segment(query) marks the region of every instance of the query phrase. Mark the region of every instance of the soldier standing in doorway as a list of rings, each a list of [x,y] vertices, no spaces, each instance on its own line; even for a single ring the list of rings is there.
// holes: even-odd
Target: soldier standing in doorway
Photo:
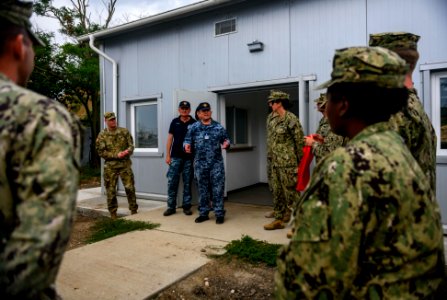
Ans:
[[[267,118],[267,166],[269,186],[273,194],[274,211],[265,216],[276,219],[270,223],[263,226],[265,230],[283,229],[286,223],[290,221],[292,205],[298,201],[299,195],[295,188],[297,180],[297,169],[302,157],[302,149],[304,145],[304,135],[302,127],[297,116],[287,110],[290,107],[289,94],[278,90],[272,90],[268,98],[268,105],[271,107],[272,111]]]

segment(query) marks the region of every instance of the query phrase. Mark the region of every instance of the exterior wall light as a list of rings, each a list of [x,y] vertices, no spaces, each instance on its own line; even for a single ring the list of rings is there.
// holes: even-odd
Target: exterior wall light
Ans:
[[[264,45],[263,43],[257,40],[256,40],[251,43],[247,44],[248,47],[250,52],[254,52],[263,51]]]

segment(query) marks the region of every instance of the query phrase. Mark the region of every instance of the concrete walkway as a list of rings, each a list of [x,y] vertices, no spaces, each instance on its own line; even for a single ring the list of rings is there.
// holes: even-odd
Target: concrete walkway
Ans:
[[[165,218],[162,214],[166,207],[165,202],[138,199],[139,209],[138,214],[125,217],[132,220],[148,221],[161,224],[157,229],[128,233],[66,252],[56,283],[58,292],[65,299],[144,299],[156,294],[170,285],[194,272],[209,261],[207,255],[224,252],[223,248],[229,241],[239,239],[244,235],[271,243],[284,244],[288,242],[286,235],[287,230],[264,231],[263,225],[269,221],[264,216],[271,208],[264,206],[248,205],[226,202],[225,207],[227,211],[224,225],[215,224],[214,214],[210,213],[210,220],[197,225],[193,220],[198,216],[196,207],[193,207],[194,215],[185,216],[180,208],[174,215]],[[105,196],[101,195],[100,188],[79,190],[77,207],[80,212],[87,213],[92,212],[108,215]],[[124,216],[129,214],[126,197],[119,197],[119,215]]]

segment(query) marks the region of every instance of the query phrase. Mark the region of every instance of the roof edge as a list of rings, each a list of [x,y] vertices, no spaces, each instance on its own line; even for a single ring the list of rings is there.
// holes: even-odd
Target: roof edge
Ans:
[[[91,34],[96,39],[102,39],[128,31],[136,30],[141,27],[154,25],[197,14],[221,7],[246,1],[248,0],[204,0],[202,1],[171,10],[147,17],[127,23],[113,27],[76,37],[78,42],[83,42],[88,41]]]

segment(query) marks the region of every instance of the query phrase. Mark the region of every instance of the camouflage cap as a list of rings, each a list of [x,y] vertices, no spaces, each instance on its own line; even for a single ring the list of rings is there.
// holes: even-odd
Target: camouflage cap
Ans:
[[[333,68],[330,80],[315,88],[320,89],[329,87],[337,83],[375,83],[377,86],[387,88],[400,88],[404,86],[404,79],[408,69],[407,63],[393,51],[380,47],[353,47],[336,50],[333,61]]]
[[[16,0],[3,0],[0,4],[0,20],[5,20],[11,23],[26,29],[35,46],[36,45],[44,46],[44,44],[35,33],[31,30],[32,26],[30,20],[29,20],[33,12],[33,2],[24,2]]]
[[[369,46],[378,46],[393,50],[394,49],[408,49],[417,50],[417,44],[420,38],[420,36],[411,33],[403,32],[385,32],[387,33],[371,34],[370,33]]]
[[[211,108],[210,104],[207,102],[203,102],[199,104],[196,110],[199,111],[209,111]]]
[[[327,102],[327,98],[325,93],[321,93],[319,97],[320,98],[315,99],[314,101],[317,105],[318,108],[323,107]]]
[[[112,119],[116,119],[116,116],[114,112],[106,112],[105,114],[104,112],[104,117],[107,121]]]
[[[284,100],[289,100],[290,95],[286,93],[279,90],[272,90],[271,89],[270,94],[268,97],[268,102],[272,102],[271,101],[283,99]]]

